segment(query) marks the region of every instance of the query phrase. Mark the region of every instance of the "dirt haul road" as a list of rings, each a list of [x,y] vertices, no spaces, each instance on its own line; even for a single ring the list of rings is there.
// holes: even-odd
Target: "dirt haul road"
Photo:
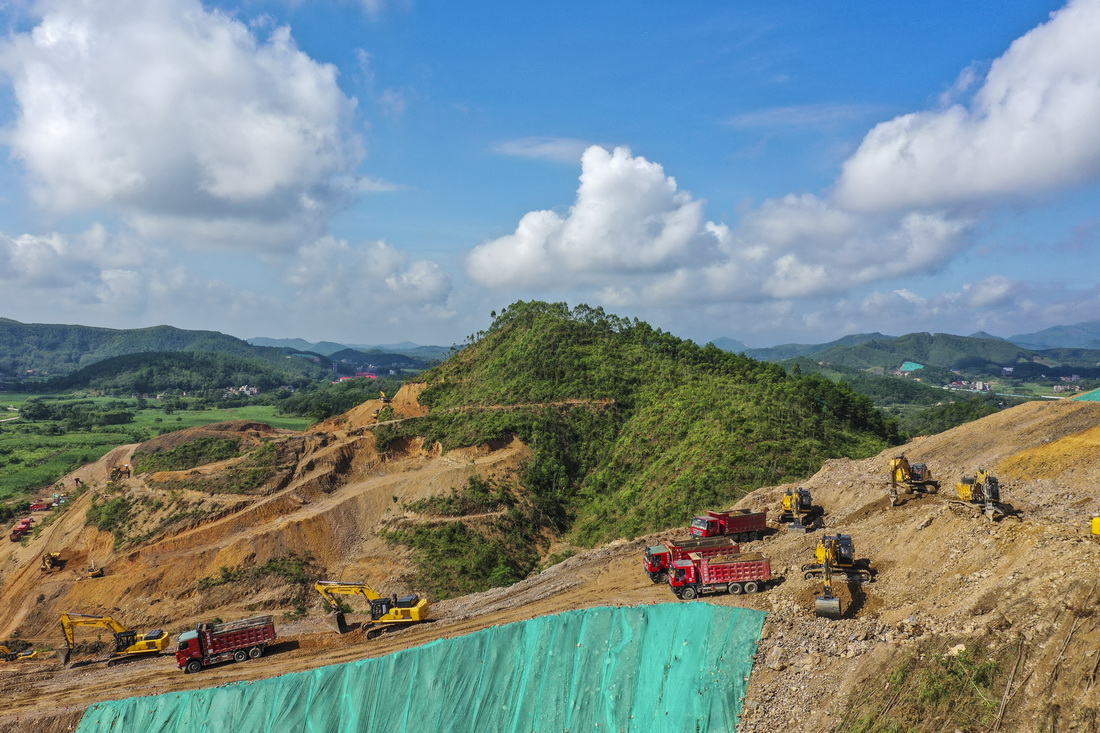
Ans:
[[[877,578],[861,588],[839,587],[847,614],[840,622],[815,619],[811,610],[821,582],[803,579],[800,565],[811,562],[819,531],[802,536],[780,531],[745,548],[768,555],[782,582],[766,592],[749,596],[714,596],[695,601],[750,607],[769,612],[739,731],[826,730],[852,723],[842,717],[911,655],[984,645],[1001,651],[1012,674],[1002,699],[992,701],[999,730],[1087,729],[1100,703],[1095,677],[1100,666],[1100,625],[1092,610],[1100,597],[1096,579],[1100,548],[1087,531],[1090,517],[1100,513],[1100,404],[1062,402],[1024,405],[863,461],[833,460],[803,485],[825,509],[825,531],[852,534],[858,556],[869,558]],[[115,613],[132,628],[178,630],[215,615],[228,619],[291,608],[292,589],[260,583],[248,593],[225,586],[200,594],[195,583],[247,558],[259,563],[288,547],[309,548],[333,577],[365,578],[384,592],[407,592],[408,559],[388,548],[368,528],[405,520],[401,502],[450,490],[475,473],[506,475],[527,455],[521,443],[447,454],[419,445],[406,446],[399,456],[382,460],[365,445],[361,418],[330,424],[327,433],[307,436],[290,478],[269,496],[251,497],[221,515],[110,559],[109,578],[80,581],[59,576],[45,582],[25,568],[41,549],[2,552],[0,639],[19,633],[58,645],[58,612]],[[644,546],[686,533],[681,529],[585,551],[514,586],[433,604],[435,622],[389,634],[375,641],[330,631],[315,604],[305,620],[278,623],[281,643],[262,659],[183,675],[169,658],[134,660],[107,669],[102,663],[83,663],[66,670],[50,658],[0,665],[0,730],[67,730],[90,702],[224,684],[385,654],[436,639],[575,608],[677,601],[666,587],[652,584],[640,566]],[[953,502],[955,481],[983,467],[993,470],[1020,516],[992,523],[973,509]],[[904,495],[904,505],[891,508],[887,496],[888,459],[897,452],[930,465],[943,490],[935,496]],[[83,512],[71,511],[40,537],[71,553],[111,543],[83,524]],[[780,496],[792,485],[760,489],[737,505],[777,515]],[[83,469],[92,481],[109,463]],[[137,477],[135,491],[158,491]],[[885,720],[901,710],[882,706]],[[687,518],[670,518],[670,525],[686,526]],[[119,579],[97,591],[96,582]]]

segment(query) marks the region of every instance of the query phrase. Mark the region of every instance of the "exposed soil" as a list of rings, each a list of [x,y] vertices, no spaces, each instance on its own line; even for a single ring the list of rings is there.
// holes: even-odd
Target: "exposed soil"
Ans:
[[[744,548],[768,556],[782,581],[764,593],[693,600],[769,611],[739,731],[829,730],[838,725],[850,699],[876,687],[903,656],[929,642],[952,645],[983,639],[1019,659],[999,723],[1000,730],[1086,729],[1100,705],[1096,684],[1100,622],[1091,612],[1100,595],[1096,579],[1100,548],[1089,532],[1090,517],[1100,514],[1099,403],[1029,403],[863,461],[835,460],[802,484],[825,510],[824,529],[800,536],[783,529]],[[95,701],[206,687],[380,655],[441,638],[581,607],[678,602],[665,586],[652,584],[640,567],[643,547],[685,533],[682,528],[582,552],[516,585],[432,604],[433,621],[366,641],[360,631],[340,636],[312,598],[309,617],[283,620],[298,592],[290,583],[252,580],[200,590],[198,581],[226,567],[255,564],[293,552],[310,552],[326,578],[367,581],[384,593],[409,593],[410,557],[375,536],[375,527],[425,518],[403,512],[401,504],[459,488],[472,475],[507,477],[530,452],[521,442],[446,452],[411,441],[397,454],[378,455],[370,428],[381,401],[373,401],[291,440],[298,459],[290,477],[267,493],[243,496],[176,495],[174,501],[207,502],[208,515],[146,542],[114,548],[114,537],[84,524],[87,506],[105,488],[109,467],[130,461],[131,445],[73,473],[92,488],[34,541],[0,548],[0,640],[16,637],[55,647],[62,644],[56,620],[62,611],[112,615],[139,631],[162,627],[174,633],[216,616],[228,620],[263,612],[276,614],[281,643],[262,659],[184,675],[169,657],[131,660],[110,668],[86,655],[67,670],[50,657],[0,665],[0,731],[68,731],[87,705]],[[869,558],[876,579],[862,586],[838,586],[847,617],[837,622],[813,617],[813,602],[822,585],[801,576],[821,533],[851,533],[859,556]],[[1004,497],[1020,514],[995,523],[955,500],[954,483],[981,466],[1000,476]],[[899,452],[930,467],[943,488],[935,495],[904,494],[905,504],[891,508],[887,499],[888,459]],[[170,498],[151,476],[141,475],[120,482],[138,507]],[[758,490],[737,505],[776,514],[787,485]],[[414,385],[405,387],[390,404],[398,418],[423,414]],[[65,568],[47,575],[37,567],[43,551],[62,552]],[[108,568],[104,578],[82,579],[89,558]],[[686,528],[687,517],[670,522]]]

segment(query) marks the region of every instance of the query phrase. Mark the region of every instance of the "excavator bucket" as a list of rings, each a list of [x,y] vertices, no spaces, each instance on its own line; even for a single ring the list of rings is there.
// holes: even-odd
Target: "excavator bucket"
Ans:
[[[61,662],[63,666],[68,666],[70,661],[71,651],[70,647],[67,646],[63,648],[56,650],[56,655]]]
[[[805,534],[810,531],[810,527],[802,523],[797,515],[792,521],[788,528],[789,532],[797,534]]]
[[[832,595],[824,595],[815,598],[815,615],[819,617],[833,619],[841,619],[843,615],[840,598]]]
[[[335,616],[335,622],[336,630],[341,634],[348,633],[351,629],[346,622],[345,613],[341,611],[334,614]]]

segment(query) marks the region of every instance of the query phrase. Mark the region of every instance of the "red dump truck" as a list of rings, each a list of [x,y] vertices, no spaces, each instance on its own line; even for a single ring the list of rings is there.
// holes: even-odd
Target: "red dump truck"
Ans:
[[[670,540],[661,545],[647,547],[644,556],[644,568],[654,583],[666,582],[673,562],[687,557],[689,553],[697,553],[703,557],[734,554],[740,552],[740,547],[732,537],[714,537],[710,538],[681,540]]]
[[[772,579],[769,559],[754,552],[705,558],[693,553],[687,558],[673,562],[669,578],[670,587],[677,597],[686,600],[693,599],[702,594],[727,592],[733,594],[754,593],[765,589]]]
[[[188,673],[196,672],[209,665],[231,660],[239,662],[260,657],[266,647],[277,638],[271,615],[265,615],[232,622],[214,624],[210,623],[200,623],[196,630],[184,632],[179,636],[176,657],[178,667]]]
[[[9,536],[10,541],[14,542],[18,542],[26,535],[31,533],[34,520],[30,518],[25,518],[12,530]]]
[[[708,510],[705,516],[694,517],[691,526],[691,534],[693,538],[703,538],[719,536],[731,536],[739,542],[756,541],[767,530],[766,512],[750,512],[746,510],[737,510],[715,511]]]

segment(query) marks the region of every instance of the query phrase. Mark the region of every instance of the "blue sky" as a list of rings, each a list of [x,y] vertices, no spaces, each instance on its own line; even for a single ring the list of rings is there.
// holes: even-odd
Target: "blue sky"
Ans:
[[[419,0],[298,0],[201,4],[192,0],[0,1],[0,141],[7,149],[0,165],[0,316],[22,321],[132,327],[165,324],[230,333],[360,343],[415,342],[451,344],[486,326],[490,312],[520,298],[590,303],[701,342],[726,335],[760,346],[792,341],[824,342],[848,333],[934,331],[1011,335],[1100,317],[1100,290],[1093,277],[1100,241],[1100,0],[912,3],[482,3],[474,9]]]

